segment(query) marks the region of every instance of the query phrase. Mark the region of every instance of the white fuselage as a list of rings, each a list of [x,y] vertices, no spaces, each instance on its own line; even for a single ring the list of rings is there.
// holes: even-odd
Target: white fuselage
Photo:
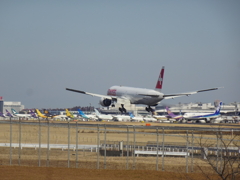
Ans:
[[[133,104],[143,104],[151,106],[158,104],[163,98],[163,94],[160,92],[150,89],[138,88],[122,86],[113,86],[109,88],[107,95],[112,96],[129,99],[130,103]]]
[[[109,115],[99,114],[101,115],[96,115],[96,117],[100,120],[112,120],[113,118],[113,116]]]
[[[130,121],[131,119],[131,117],[127,115],[115,115],[117,116],[113,116],[113,120],[116,121]]]
[[[29,117],[27,118],[32,117],[30,114],[13,114],[13,116],[20,117],[24,117],[26,118]]]
[[[86,114],[87,118],[95,120],[99,119],[95,116],[97,115],[87,114],[87,116]]]
[[[184,119],[215,119],[220,116],[220,114],[210,113],[185,113],[183,116]]]
[[[154,115],[152,116],[158,120],[168,120],[172,117],[170,117],[162,115]]]
[[[144,117],[136,116],[134,117],[133,118],[132,116],[131,121],[137,121],[137,122],[145,120],[142,118]]]
[[[147,122],[157,122],[157,119],[153,117],[144,117],[143,120]]]

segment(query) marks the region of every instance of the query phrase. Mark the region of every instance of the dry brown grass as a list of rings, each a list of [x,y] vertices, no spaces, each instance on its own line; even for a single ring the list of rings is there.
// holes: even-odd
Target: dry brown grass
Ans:
[[[177,180],[184,179],[200,180],[204,180],[207,178],[203,174],[197,173],[173,173],[160,171],[144,170],[102,170],[84,169],[68,168],[36,167],[14,166],[0,166],[1,179],[6,180],[16,180],[14,179],[23,180],[50,180],[48,179],[55,180],[61,180],[65,179],[72,180],[80,179],[87,180],[130,180],[144,180],[148,179],[155,180],[161,179],[162,180],[168,180],[173,179]],[[219,177],[212,175],[211,178],[213,180],[217,180]]]
[[[0,170],[1,176],[7,179],[12,179],[6,172],[14,172],[18,179],[38,179],[78,179],[82,177],[81,179],[149,179],[178,179],[205,179],[198,169],[198,165],[207,173],[212,174],[213,172],[206,161],[194,157],[194,174],[185,174],[186,170],[186,158],[165,157],[164,168],[166,172],[156,171],[156,157],[136,157],[134,166],[134,158],[129,156],[128,163],[129,170],[125,170],[127,165],[126,157],[106,157],[106,168],[109,170],[92,170],[97,168],[97,153],[80,150],[78,152],[78,158],[76,162],[76,152],[70,150],[70,168],[66,168],[68,163],[68,150],[52,149],[49,152],[49,166],[52,168],[44,168],[47,164],[47,149],[41,149],[41,168],[33,167],[38,165],[38,149],[30,148],[23,148],[20,152],[20,161],[21,167],[13,166],[9,166],[9,155],[10,149],[1,147],[0,150],[0,160],[1,166]],[[68,129],[61,127],[50,127],[50,144],[68,144]],[[38,126],[22,125],[21,142],[24,143],[38,143],[39,138],[38,131],[39,131]],[[90,129],[83,129],[80,122],[78,133],[79,144],[97,144],[97,131]],[[156,141],[156,130],[151,130],[141,129],[137,132],[143,132],[140,134],[136,134],[136,142],[145,143],[149,141]],[[107,129],[106,137],[107,141],[127,141],[127,134],[120,132],[112,132],[110,128]],[[3,123],[0,127],[1,134],[0,137],[0,143],[9,143],[10,135],[10,130],[9,125]],[[186,143],[186,138],[175,136],[165,136],[165,142],[172,143]],[[19,148],[12,149],[12,165],[18,165],[19,161]],[[19,143],[19,126],[15,124],[16,125],[12,125],[13,133],[13,143]],[[47,144],[47,126],[41,126],[41,143]],[[70,144],[76,144],[76,128],[70,128]],[[99,161],[100,169],[104,169],[104,157],[100,156]],[[181,131],[177,132],[170,131],[166,131],[166,133],[171,134],[185,135],[185,132]],[[105,135],[102,127],[100,133],[100,140],[104,141]],[[162,160],[159,156],[159,171],[162,167]],[[191,158],[188,159],[189,169],[189,173],[191,170]],[[133,141],[133,132],[129,136],[129,142]],[[122,131],[126,131],[126,129],[114,128],[114,130]],[[215,137],[215,135],[207,134],[203,137]],[[130,125],[129,123],[118,122],[117,124]],[[99,122],[90,122],[93,124],[99,124]],[[175,126],[181,126],[183,125],[172,124]],[[153,125],[165,125],[157,123]],[[159,136],[159,140],[161,143],[161,136]],[[143,125],[145,124],[139,123],[137,123]],[[168,126],[170,124],[164,124]]]

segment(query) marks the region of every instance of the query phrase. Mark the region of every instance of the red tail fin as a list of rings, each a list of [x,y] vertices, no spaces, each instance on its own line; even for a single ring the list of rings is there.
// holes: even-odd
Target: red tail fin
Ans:
[[[164,72],[164,66],[163,66],[160,73],[157,83],[155,88],[157,91],[161,91],[162,89],[163,82]]]

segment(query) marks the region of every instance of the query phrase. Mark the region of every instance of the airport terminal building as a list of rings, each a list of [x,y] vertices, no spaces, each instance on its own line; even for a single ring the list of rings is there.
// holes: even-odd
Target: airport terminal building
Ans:
[[[217,105],[210,103],[181,103],[177,104],[169,106],[169,107],[173,113],[179,114],[180,112],[184,114],[184,113],[189,112],[189,113],[194,112],[210,113],[214,113]],[[221,114],[226,115],[239,115],[240,103],[235,102],[233,103],[227,104],[223,104],[222,108],[221,109]],[[148,113],[145,109],[146,106],[137,106],[132,104],[124,107],[129,111],[132,112],[135,114],[140,114],[145,115]],[[119,113],[119,112],[118,108],[122,105],[115,104],[117,105],[114,107],[100,109],[101,112],[105,114],[109,114],[107,113],[114,114]],[[167,114],[166,110],[166,106],[161,105],[161,102],[155,109],[156,112],[161,115]]]
[[[177,114],[178,113],[187,113],[185,112],[191,113],[195,113],[193,112],[200,113],[214,113],[216,109],[217,105],[216,104],[208,103],[193,103],[183,104],[179,103],[170,107],[171,111]],[[233,102],[235,103],[225,104],[223,102],[223,107],[222,105],[221,109],[220,113],[224,115],[239,115],[240,103]],[[158,109],[158,106],[156,110],[160,114],[166,111],[164,108]]]
[[[24,110],[24,105],[20,104],[22,103],[20,102],[4,101],[2,97],[0,95],[0,112],[6,113],[6,111],[7,109],[10,113],[12,108],[13,109],[17,111],[18,112],[22,110],[23,108]]]

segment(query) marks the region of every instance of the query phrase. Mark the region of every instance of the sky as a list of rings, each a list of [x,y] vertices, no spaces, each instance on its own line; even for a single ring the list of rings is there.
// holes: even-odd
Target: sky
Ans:
[[[113,85],[121,85],[154,89],[162,66],[165,66],[165,70],[162,93],[168,94],[186,92],[216,87],[225,87],[215,91],[200,93],[187,97],[165,100],[161,102],[170,104],[195,102],[212,103],[216,100],[221,100],[225,103],[240,102],[240,13],[240,1],[236,0],[227,1],[223,0],[181,1],[174,0],[168,1],[154,0],[150,1],[136,0],[124,1],[96,0],[88,1],[74,0],[70,1],[58,0],[47,1],[27,0],[0,0],[0,95],[6,101],[19,101],[27,108],[68,108],[76,106],[94,106],[99,107],[99,98],[68,91],[64,88],[71,88],[105,95],[109,87]]]

